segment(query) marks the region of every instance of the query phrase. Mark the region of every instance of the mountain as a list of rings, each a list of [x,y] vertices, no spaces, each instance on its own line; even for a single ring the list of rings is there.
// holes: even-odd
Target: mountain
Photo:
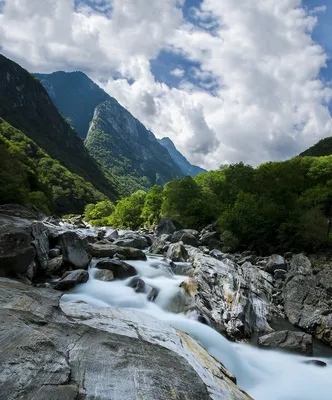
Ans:
[[[193,177],[203,172],[207,172],[206,170],[198,166],[194,165],[191,164],[177,149],[172,141],[172,140],[167,137],[165,137],[159,140],[160,145],[161,144],[167,149],[170,155],[173,160],[178,166],[184,175],[188,175]]]
[[[26,137],[30,139],[51,158],[57,161],[70,172],[81,177],[92,184],[96,189],[114,200],[119,196],[119,184],[110,173],[104,173],[103,169],[93,158],[85,147],[83,142],[76,132],[64,119],[60,114],[41,83],[32,75],[17,64],[0,54],[0,117],[10,125],[23,133]]]
[[[300,156],[313,156],[317,157],[322,156],[327,156],[332,154],[332,137],[328,137],[321,140],[317,143],[311,147],[300,154]]]
[[[49,74],[34,74],[37,79],[43,84],[49,95],[61,114],[76,130],[82,138],[86,138],[89,129],[89,125],[93,117],[94,111],[97,105],[109,99],[109,95],[91,80],[83,72],[74,72],[68,73],[60,71]]]
[[[114,99],[104,91],[82,72],[56,72],[51,74],[34,74],[44,86],[60,112],[85,139],[85,144],[91,155],[110,171],[117,176],[127,193],[142,189],[146,189],[155,184],[163,184],[170,180],[184,175],[166,150],[149,130]]]
[[[155,184],[163,184],[175,178],[183,176],[179,168],[172,159],[167,150],[161,145],[152,132],[146,129],[144,125],[131,114],[114,99],[111,96],[109,100],[97,106],[95,110],[94,115],[85,143],[91,154],[106,167],[110,169],[116,176],[123,176],[133,184],[136,182],[138,190],[139,186],[145,188]]]

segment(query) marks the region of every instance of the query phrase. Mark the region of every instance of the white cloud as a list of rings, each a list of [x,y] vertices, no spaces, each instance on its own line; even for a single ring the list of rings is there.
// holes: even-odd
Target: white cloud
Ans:
[[[170,73],[172,75],[176,77],[182,78],[184,76],[185,72],[182,68],[177,68],[173,69]]]
[[[192,11],[195,24],[184,21],[179,5],[183,3],[175,0],[114,0],[111,14],[105,16],[84,7],[75,12],[73,1],[63,0],[8,0],[0,19],[0,42],[6,55],[16,60],[32,71],[83,70],[96,80],[159,137],[169,136],[189,159],[208,168],[215,168],[225,162],[243,161],[255,164],[269,160],[283,159],[297,154],[319,139],[332,134],[332,121],[326,105],[331,97],[332,91],[318,79],[319,70],[326,65],[326,56],[322,48],[311,40],[311,33],[318,19],[302,8],[300,0],[203,0],[201,8]],[[176,89],[158,82],[151,72],[150,63],[162,49],[171,50],[199,63],[201,68],[191,68],[188,75],[192,80],[185,80],[182,65],[169,73],[182,78],[180,87]],[[123,77],[114,81],[112,77],[116,71]]]
[[[316,15],[314,14],[322,13],[326,12],[327,8],[325,5],[321,5],[323,6],[318,6],[313,8],[310,12],[311,15]]]

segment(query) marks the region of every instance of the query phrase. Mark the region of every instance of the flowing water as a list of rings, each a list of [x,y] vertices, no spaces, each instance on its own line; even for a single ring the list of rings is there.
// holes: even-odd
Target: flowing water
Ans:
[[[63,301],[81,300],[94,305],[138,309],[170,324],[174,327],[186,332],[203,345],[212,355],[223,363],[237,378],[238,385],[245,390],[256,400],[332,400],[332,358],[318,358],[326,362],[328,366],[324,368],[306,364],[303,362],[312,358],[290,354],[283,352],[259,349],[250,345],[229,342],[220,334],[210,327],[197,321],[194,315],[175,314],[167,311],[170,301],[179,289],[180,282],[188,278],[184,276],[173,276],[167,268],[156,268],[161,260],[155,257],[148,257],[148,261],[132,261],[127,263],[132,265],[146,284],[159,289],[159,293],[154,303],[149,301],[146,293],[136,293],[131,287],[127,286],[129,280],[106,282],[94,279],[96,260],[92,261],[89,271],[90,277],[89,282],[77,286],[70,292],[63,296]]]

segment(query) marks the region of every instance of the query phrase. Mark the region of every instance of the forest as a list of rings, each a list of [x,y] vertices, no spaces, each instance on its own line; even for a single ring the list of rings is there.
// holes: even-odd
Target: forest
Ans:
[[[85,210],[85,220],[96,226],[110,225],[117,228],[137,229],[144,226],[154,227],[161,218],[168,218],[175,221],[184,228],[201,229],[208,224],[215,223],[223,244],[223,250],[238,250],[244,248],[256,249],[263,252],[270,252],[279,250],[296,251],[315,251],[331,246],[332,192],[332,155],[322,157],[298,157],[282,162],[271,162],[265,163],[256,168],[240,163],[221,167],[219,170],[203,173],[194,178],[188,176],[181,179],[176,179],[163,186],[154,186],[148,192],[138,191],[130,196],[120,200],[115,204],[109,201],[104,201],[88,205]]]

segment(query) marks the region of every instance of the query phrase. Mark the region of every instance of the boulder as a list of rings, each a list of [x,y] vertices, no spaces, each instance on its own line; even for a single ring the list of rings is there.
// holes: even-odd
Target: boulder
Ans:
[[[63,262],[63,257],[61,254],[60,256],[53,258],[49,260],[46,268],[45,273],[48,276],[52,276],[58,274],[63,268],[64,263]]]
[[[180,287],[173,295],[169,300],[169,301],[167,305],[166,310],[173,313],[182,313],[186,311],[191,302],[191,299],[183,288]]]
[[[54,287],[57,290],[67,290],[75,286],[76,284],[83,283],[87,282],[89,278],[89,273],[85,270],[76,270],[71,272],[58,282],[56,284]]]
[[[119,234],[118,230],[113,230],[112,232],[105,235],[104,238],[107,240],[113,241],[119,238]]]
[[[160,237],[156,237],[152,245],[149,250],[150,253],[153,254],[157,254],[164,255],[167,251],[169,247],[170,244],[169,239],[169,235],[161,235]]]
[[[109,270],[103,270],[97,269],[94,273],[94,278],[103,281],[112,281],[115,279],[114,276],[113,272]]]
[[[286,271],[287,269],[287,265],[285,260],[282,256],[275,254],[271,256],[270,256],[265,267],[265,271],[271,274],[273,274],[275,270],[279,269],[280,270],[281,269]]]
[[[224,253],[217,249],[212,249],[209,253],[210,256],[215,258],[219,260],[222,260],[224,257]]]
[[[116,254],[121,255],[124,259],[129,260],[146,260],[146,255],[142,250],[129,247],[123,247],[114,245],[108,242],[95,242],[97,243],[90,244],[88,248],[90,253],[93,257],[100,258],[110,257],[111,258],[115,256]]]
[[[136,293],[144,293],[145,291],[145,282],[137,276],[136,276],[132,278],[128,284],[128,286],[132,287]]]
[[[49,257],[49,237],[50,233],[47,227],[41,222],[34,222],[29,228],[31,233],[32,239],[33,239],[31,243],[34,247],[36,252],[37,263],[38,263],[42,270],[47,268]]]
[[[155,288],[152,288],[150,292],[147,297],[148,301],[154,302],[157,297],[159,293],[159,289]]]
[[[220,238],[220,234],[214,231],[213,232],[209,232],[209,231],[202,234],[200,240],[202,246],[205,246],[209,248],[210,249],[215,249],[213,248],[220,249],[222,245],[221,242]]]
[[[54,258],[60,256],[61,252],[62,251],[58,248],[54,248],[50,249],[48,254],[49,256],[49,258]]]
[[[75,269],[87,269],[90,261],[87,253],[83,245],[82,241],[76,232],[71,231],[67,231],[59,235],[57,239],[58,243],[61,247],[64,261]]]
[[[96,268],[100,269],[104,269],[108,270],[112,272],[114,276],[114,279],[125,279],[129,277],[137,275],[137,273],[134,267],[128,264],[121,260],[118,260],[112,259],[110,260],[106,260],[100,261],[96,264]]]
[[[36,253],[34,247],[30,245],[31,237],[29,233],[22,228],[12,228],[0,235],[0,276],[14,276],[17,274],[25,274],[34,260]]]
[[[171,259],[172,261],[176,261],[183,262],[188,260],[188,253],[182,242],[177,242],[179,243],[171,244],[169,247],[166,254],[167,258]]]
[[[166,234],[168,234],[166,235],[172,234],[177,230],[175,225],[172,220],[166,219],[162,219],[159,223],[156,229],[156,235],[159,236]]]
[[[190,276],[192,275],[194,270],[193,269],[191,263],[187,262],[176,262],[176,263],[171,261],[170,265],[171,271],[172,269],[173,274],[178,275]]]
[[[275,270],[274,271],[274,279],[278,280],[279,279],[284,280],[286,275],[286,271],[283,269],[277,269]]]
[[[195,310],[205,315],[215,328],[232,340],[249,338],[255,333],[268,333],[272,332],[269,322],[274,314],[279,316],[280,312],[272,302],[274,289],[272,285],[273,280],[271,275],[247,262],[240,266],[226,257],[221,261],[204,254],[197,249],[187,248],[194,268],[194,277],[197,288],[197,293],[195,297]]]
[[[150,246],[149,245],[148,241],[145,236],[137,235],[129,235],[123,238],[120,238],[114,241],[113,244],[118,246],[125,247],[130,247],[138,249],[145,249]]]
[[[195,299],[195,296],[196,298],[198,288],[195,279],[191,278],[181,283],[180,287],[184,289],[187,294],[192,298]]]
[[[262,336],[258,338],[258,342],[259,346],[269,348],[279,348],[302,354],[304,354],[308,356],[312,356],[313,352],[313,343],[312,336],[303,332],[291,331],[284,331],[275,332]]]
[[[331,305],[332,297],[329,289],[332,278],[330,271],[320,272],[313,274],[310,260],[303,254],[294,255],[290,261],[290,268],[286,276],[284,285],[282,291],[282,298],[286,316],[291,323],[296,326],[313,335],[332,347],[332,312]]]

